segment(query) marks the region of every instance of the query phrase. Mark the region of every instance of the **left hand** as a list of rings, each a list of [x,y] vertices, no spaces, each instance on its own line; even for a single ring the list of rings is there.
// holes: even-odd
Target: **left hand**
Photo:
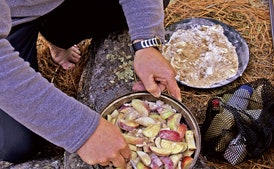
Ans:
[[[138,82],[133,86],[133,90],[143,90],[143,87],[144,88],[155,97],[159,97],[161,93],[166,89],[169,93],[171,95],[180,101],[182,100],[181,97],[180,89],[175,79],[176,73],[172,66],[170,64],[158,50],[152,47],[150,47],[140,50],[139,50],[135,53],[134,64],[134,69],[137,75],[143,83]]]

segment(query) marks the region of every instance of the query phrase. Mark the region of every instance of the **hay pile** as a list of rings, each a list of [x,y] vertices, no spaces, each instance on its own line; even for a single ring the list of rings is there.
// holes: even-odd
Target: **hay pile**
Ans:
[[[194,114],[196,116],[199,123],[203,123],[205,116],[205,111],[208,99],[214,95],[241,84],[253,81],[262,78],[268,78],[274,85],[274,76],[273,72],[274,66],[272,39],[270,23],[270,19],[268,5],[268,1],[256,0],[180,0],[175,0],[166,10],[165,26],[189,17],[207,17],[219,20],[229,25],[238,31],[246,41],[250,50],[250,61],[246,70],[242,76],[232,83],[220,88],[208,90],[199,90],[181,86],[182,92],[183,102]],[[78,84],[85,64],[89,55],[87,51],[90,40],[85,40],[79,44],[83,56],[81,61],[74,70],[66,71],[52,61],[48,48],[44,39],[40,36],[37,46],[38,46],[39,63],[41,74],[63,91],[69,95],[75,97],[77,96]],[[217,168],[238,168],[267,169],[274,168],[274,147],[272,144],[272,148],[264,154],[262,158],[254,160],[250,160],[233,167],[227,163],[206,161],[208,164]]]

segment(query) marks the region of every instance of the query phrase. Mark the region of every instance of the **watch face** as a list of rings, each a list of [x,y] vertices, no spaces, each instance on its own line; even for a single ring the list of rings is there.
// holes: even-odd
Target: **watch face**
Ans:
[[[180,84],[195,88],[208,89],[223,86],[232,82],[242,75],[248,64],[249,60],[249,50],[247,44],[240,34],[233,28],[217,20],[205,18],[189,18],[173,24],[166,28],[166,33],[167,43],[164,44],[162,50],[163,55],[168,59],[177,72],[177,76],[176,78]]]

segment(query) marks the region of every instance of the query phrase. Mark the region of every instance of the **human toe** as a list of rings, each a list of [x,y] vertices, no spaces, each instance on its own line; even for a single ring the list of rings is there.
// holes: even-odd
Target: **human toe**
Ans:
[[[76,65],[74,63],[68,62],[66,62],[61,65],[63,69],[68,70],[74,69]]]

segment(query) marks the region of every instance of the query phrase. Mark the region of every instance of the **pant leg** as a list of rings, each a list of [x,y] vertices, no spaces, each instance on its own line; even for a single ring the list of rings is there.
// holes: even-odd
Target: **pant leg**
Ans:
[[[64,48],[68,48],[84,39],[95,38],[95,39],[102,38],[109,34],[110,32],[121,29],[126,28],[127,24],[121,7],[118,0],[66,0],[62,5],[58,7],[50,13],[44,16],[41,29],[41,34],[49,41],[59,47]]]
[[[41,144],[44,142],[42,138],[35,134],[31,131],[16,121],[0,109],[0,159],[4,161],[7,161],[13,163],[19,163],[24,162],[31,159],[32,158],[37,155],[40,150]]]
[[[63,4],[45,16],[44,15],[41,30],[41,34],[49,41],[57,46],[65,49],[70,47],[74,44],[78,43],[82,40],[91,38],[98,39],[102,39],[106,37],[109,33],[116,31],[120,31],[124,29],[128,29],[125,17],[122,8],[119,3],[119,0],[66,0]],[[164,0],[164,9],[168,6],[170,0]]]
[[[37,154],[44,143],[44,139],[34,133],[19,123],[2,110],[0,108],[0,160],[8,161],[14,163],[20,163],[30,159]],[[37,61],[37,56],[36,45],[38,33],[38,26],[35,22],[31,22],[26,24],[20,25],[13,28],[10,34],[7,38],[13,46],[15,50],[20,52],[20,57],[24,58],[26,62],[27,60],[30,64],[35,70],[38,70]]]
[[[12,28],[11,32],[7,38],[8,41],[12,44],[15,49],[15,50],[20,52],[20,58],[21,56],[24,60],[29,62],[31,67],[38,71],[38,67],[37,54],[36,44],[38,36],[39,28],[39,21],[37,20],[31,22],[16,26]]]

